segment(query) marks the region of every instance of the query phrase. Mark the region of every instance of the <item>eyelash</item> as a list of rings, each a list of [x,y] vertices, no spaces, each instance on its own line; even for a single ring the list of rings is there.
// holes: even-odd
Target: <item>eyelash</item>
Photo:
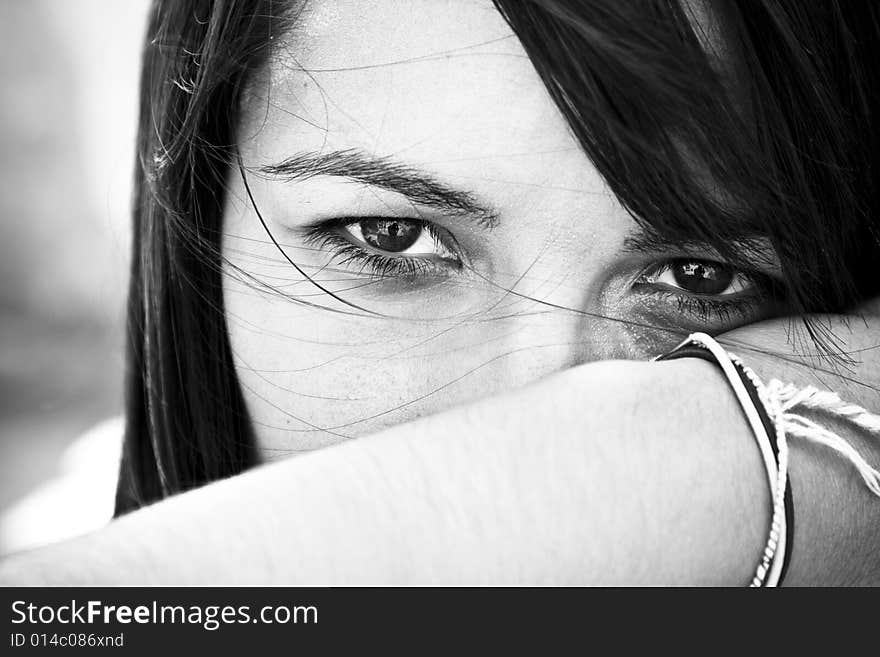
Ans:
[[[442,275],[451,271],[461,271],[464,267],[462,260],[437,259],[408,255],[388,255],[372,250],[370,246],[356,244],[344,236],[345,227],[367,218],[343,218],[309,227],[305,235],[307,245],[318,249],[331,251],[339,266],[359,265],[358,274],[365,274],[377,280],[392,278]],[[703,324],[714,323],[723,324],[735,319],[746,320],[758,311],[761,304],[775,298],[778,286],[769,276],[753,273],[742,273],[753,285],[748,292],[731,295],[727,298],[699,295],[667,288],[657,288],[646,282],[649,272],[657,272],[681,257],[654,263],[641,273],[634,286],[653,288],[649,292],[655,299],[677,304],[677,311]],[[459,250],[453,238],[447,235],[430,222],[419,220],[423,229],[436,241],[442,244],[451,252],[455,253]],[[697,263],[725,264],[706,259],[693,258]]]
[[[653,293],[663,298],[668,298],[677,304],[677,308],[680,313],[688,315],[703,323],[717,322],[726,323],[734,319],[747,319],[756,309],[763,299],[760,292],[728,299],[705,297],[701,297],[686,293],[678,293],[666,290],[661,290]]]

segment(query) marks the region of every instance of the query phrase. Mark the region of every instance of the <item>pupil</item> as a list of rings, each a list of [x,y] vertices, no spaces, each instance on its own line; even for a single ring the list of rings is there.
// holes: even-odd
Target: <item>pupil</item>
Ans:
[[[697,261],[679,261],[672,264],[672,272],[677,285],[693,294],[715,295],[723,293],[730,285],[733,280],[734,274],[732,270],[719,264]]]
[[[377,249],[389,252],[400,252],[406,250],[415,243],[421,234],[423,227],[420,222],[412,221],[404,221],[389,219],[364,219],[359,222],[364,240],[371,246]]]

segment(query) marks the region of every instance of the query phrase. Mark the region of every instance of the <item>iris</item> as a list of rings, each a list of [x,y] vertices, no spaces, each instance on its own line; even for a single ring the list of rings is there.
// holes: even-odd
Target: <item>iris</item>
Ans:
[[[423,230],[422,224],[411,220],[405,221],[399,221],[394,219],[372,218],[359,221],[362,236],[365,242],[376,249],[392,253],[404,251],[416,243]]]

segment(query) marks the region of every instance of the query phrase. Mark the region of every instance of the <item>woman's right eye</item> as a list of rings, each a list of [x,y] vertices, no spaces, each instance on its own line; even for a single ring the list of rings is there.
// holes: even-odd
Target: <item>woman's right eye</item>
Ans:
[[[421,220],[390,218],[365,218],[344,225],[344,229],[359,242],[384,253],[412,257],[435,257],[446,258],[454,256],[442,241],[436,231],[431,229],[427,223]]]
[[[357,265],[360,271],[383,277],[398,276],[416,277],[421,274],[436,274],[443,271],[460,270],[463,264],[455,240],[449,232],[431,222],[419,219],[388,217],[365,217],[340,219],[320,224],[309,229],[307,239],[321,248],[330,251],[340,265]]]

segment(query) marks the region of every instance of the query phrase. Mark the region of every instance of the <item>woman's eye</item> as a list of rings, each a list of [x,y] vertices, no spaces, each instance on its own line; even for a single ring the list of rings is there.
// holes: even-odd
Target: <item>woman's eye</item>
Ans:
[[[677,258],[653,265],[637,279],[635,288],[655,300],[651,307],[666,322],[704,330],[723,331],[745,323],[769,316],[785,307],[785,294],[781,284],[769,275],[742,271],[722,262],[689,258]]]
[[[381,280],[404,278],[411,282],[423,277],[426,281],[461,271],[464,261],[455,238],[445,229],[426,220],[389,217],[366,217],[362,218],[344,218],[321,223],[309,228],[305,235],[306,243],[328,252],[339,267],[367,274]]]
[[[644,276],[644,282],[663,285],[695,295],[710,296],[729,296],[749,290],[753,285],[750,278],[727,265],[717,262],[689,259],[676,259],[665,263]]]
[[[358,243],[384,253],[396,256],[403,256],[449,260],[457,260],[457,256],[452,250],[438,228],[424,221],[409,219],[383,218],[364,218],[344,224],[343,228]]]

